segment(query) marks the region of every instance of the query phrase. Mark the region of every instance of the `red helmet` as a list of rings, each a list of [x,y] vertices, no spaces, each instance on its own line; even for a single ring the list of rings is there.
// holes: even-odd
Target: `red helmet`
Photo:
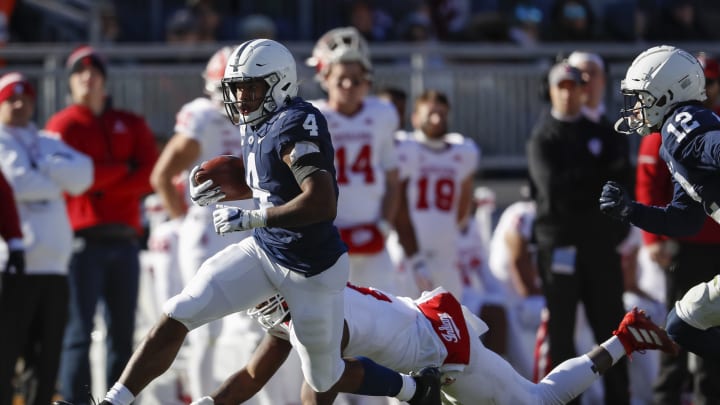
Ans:
[[[205,93],[213,100],[221,102],[223,101],[223,97],[221,81],[223,78],[228,59],[233,50],[233,47],[226,46],[215,52],[209,60],[205,69],[202,74],[202,76],[205,80]]]

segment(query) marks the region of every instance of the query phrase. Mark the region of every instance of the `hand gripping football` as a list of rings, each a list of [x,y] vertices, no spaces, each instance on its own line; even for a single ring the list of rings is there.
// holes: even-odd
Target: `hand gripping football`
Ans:
[[[252,191],[245,181],[245,170],[242,158],[231,155],[220,155],[201,164],[201,169],[195,173],[195,183],[200,184],[209,179],[215,184],[220,186],[222,192],[226,194],[226,197],[219,201],[229,201],[252,198]]]

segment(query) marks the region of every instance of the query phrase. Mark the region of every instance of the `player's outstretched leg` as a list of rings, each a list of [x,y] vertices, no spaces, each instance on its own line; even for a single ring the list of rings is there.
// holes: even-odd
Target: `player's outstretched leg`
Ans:
[[[119,380],[107,393],[105,399],[97,405],[129,405],[148,383],[166,371],[174,360],[188,332],[187,328],[183,324],[176,320],[164,315],[155,325],[132,355]],[[52,405],[73,405],[65,401],[57,401]]]

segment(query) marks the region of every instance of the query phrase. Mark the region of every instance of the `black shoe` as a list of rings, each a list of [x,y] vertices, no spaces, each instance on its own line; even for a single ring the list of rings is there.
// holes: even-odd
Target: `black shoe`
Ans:
[[[427,367],[422,369],[417,373],[412,376],[416,383],[416,391],[412,398],[407,402],[411,405],[441,405],[440,381],[441,373],[437,367]]]

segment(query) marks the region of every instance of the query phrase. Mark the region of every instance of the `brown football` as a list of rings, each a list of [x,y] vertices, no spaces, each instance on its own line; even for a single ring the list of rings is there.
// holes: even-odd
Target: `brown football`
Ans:
[[[230,155],[221,155],[202,163],[200,170],[195,173],[195,180],[197,184],[202,183],[209,179],[219,186],[226,196],[222,201],[230,201],[242,199],[251,198],[252,194],[250,187],[246,184],[244,163],[241,157]]]

